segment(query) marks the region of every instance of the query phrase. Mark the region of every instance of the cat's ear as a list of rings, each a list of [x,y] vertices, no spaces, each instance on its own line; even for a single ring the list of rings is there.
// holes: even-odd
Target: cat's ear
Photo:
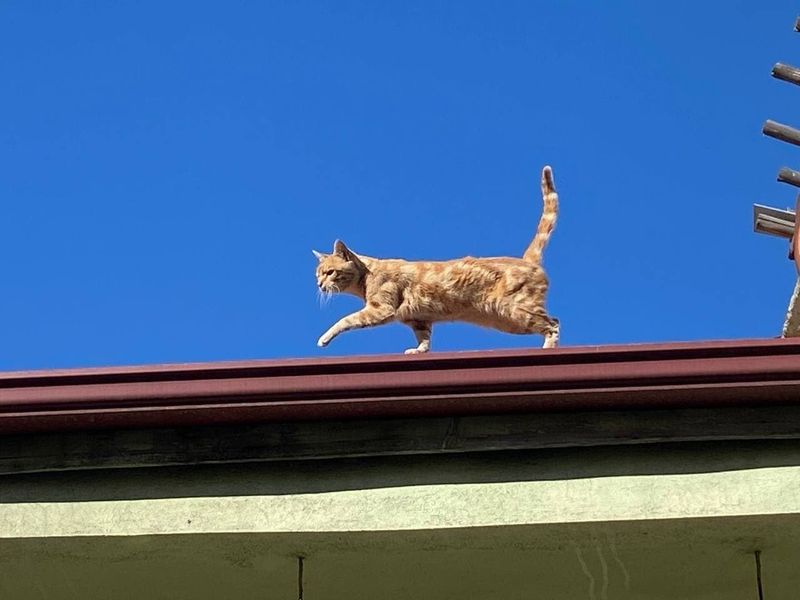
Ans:
[[[334,254],[349,262],[353,262],[358,268],[362,270],[366,268],[364,264],[357,255],[353,252],[340,240],[336,240],[334,246]]]
[[[321,262],[325,257],[326,255],[315,250],[312,250],[312,252],[317,259]]]
[[[338,256],[345,260],[351,260],[351,257],[353,254],[342,241],[337,239],[334,244],[333,253]]]

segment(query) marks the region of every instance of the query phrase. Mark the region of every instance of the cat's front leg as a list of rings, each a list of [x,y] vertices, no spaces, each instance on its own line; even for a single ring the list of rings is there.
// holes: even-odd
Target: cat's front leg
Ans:
[[[320,337],[317,344],[320,347],[325,347],[338,335],[349,330],[380,325],[393,320],[394,316],[394,309],[390,307],[385,307],[381,306],[377,307],[368,306],[341,319]]]
[[[405,350],[404,354],[419,354],[428,352],[430,349],[430,344],[432,324],[428,322],[418,321],[406,322],[413,330],[418,343],[418,347]]]

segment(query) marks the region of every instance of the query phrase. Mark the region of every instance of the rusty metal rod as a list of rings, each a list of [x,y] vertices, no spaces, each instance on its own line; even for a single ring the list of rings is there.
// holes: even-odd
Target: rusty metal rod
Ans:
[[[772,76],[776,78],[793,84],[800,85],[800,69],[791,65],[780,63],[776,63],[772,69]]]
[[[767,120],[762,129],[763,134],[776,139],[800,146],[800,130],[794,128],[771,120]]]
[[[789,184],[800,188],[800,172],[787,167],[782,167],[779,171],[776,179],[780,182]]]

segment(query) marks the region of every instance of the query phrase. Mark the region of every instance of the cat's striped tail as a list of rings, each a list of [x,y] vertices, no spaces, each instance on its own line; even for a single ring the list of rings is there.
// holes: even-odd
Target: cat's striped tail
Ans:
[[[558,213],[558,195],[555,189],[552,170],[550,166],[545,166],[542,171],[541,184],[542,196],[544,205],[542,214],[537,229],[537,231],[531,243],[523,255],[523,259],[530,262],[539,263],[541,262],[543,251],[548,242],[555,227]]]

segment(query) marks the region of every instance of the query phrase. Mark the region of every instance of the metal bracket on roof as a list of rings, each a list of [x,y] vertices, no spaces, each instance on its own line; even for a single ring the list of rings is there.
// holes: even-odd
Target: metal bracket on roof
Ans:
[[[796,212],[789,209],[783,210],[759,204],[753,204],[753,226],[755,232],[790,239],[794,234],[796,219]]]

